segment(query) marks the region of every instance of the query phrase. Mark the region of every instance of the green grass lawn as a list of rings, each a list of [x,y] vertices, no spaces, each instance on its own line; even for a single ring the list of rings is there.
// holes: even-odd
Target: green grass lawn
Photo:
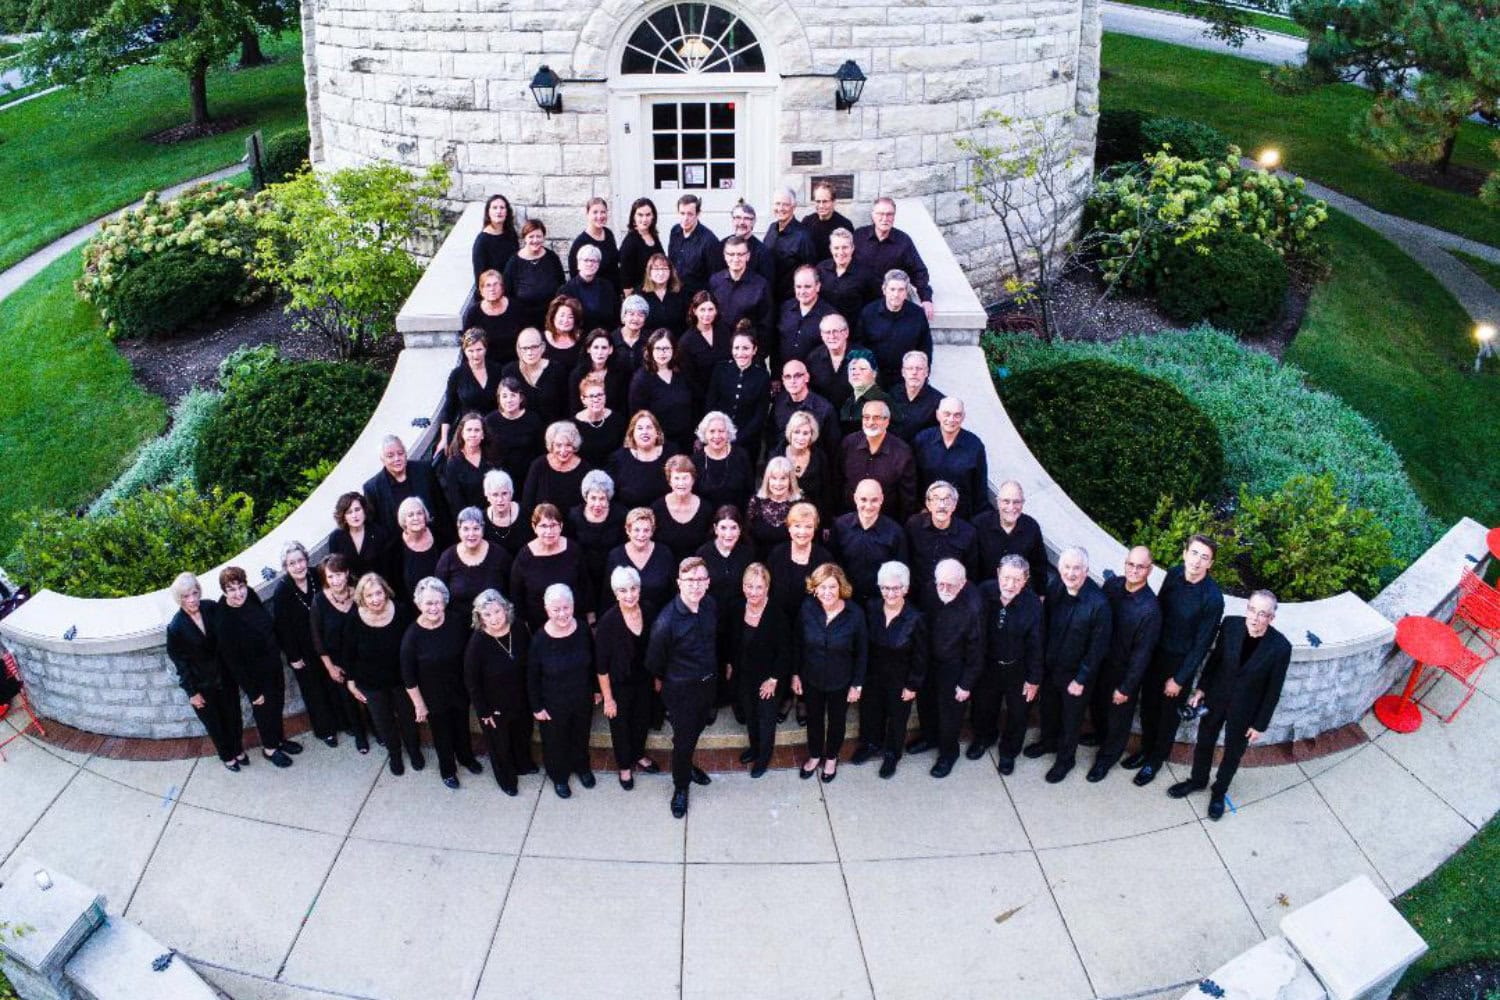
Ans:
[[[1290,19],[1257,12],[1250,12],[1247,17],[1247,23],[1252,27],[1264,32],[1272,32],[1302,38],[1307,38],[1307,31]],[[1182,6],[1172,0],[1114,0],[1118,3],[1181,14],[1185,13]]]
[[[1500,291],[1500,264],[1496,264],[1482,258],[1456,250],[1448,250],[1450,254],[1457,258],[1470,270],[1483,279],[1494,288]]]
[[[1500,410],[1500,365],[1491,363],[1484,375],[1474,376],[1471,367],[1475,349],[1469,317],[1445,289],[1399,249],[1372,230],[1333,211],[1324,233],[1333,248],[1333,276],[1315,291],[1302,326],[1286,358],[1305,369],[1314,384],[1336,394],[1370,418],[1401,454],[1416,489],[1435,515],[1446,524],[1466,514],[1486,524],[1500,523],[1500,458],[1493,447],[1493,415]]]
[[[1482,206],[1475,198],[1435,189],[1407,179],[1348,137],[1350,122],[1372,103],[1369,92],[1350,85],[1327,86],[1296,98],[1275,94],[1261,77],[1265,65],[1231,56],[1201,51],[1151,40],[1106,33],[1101,62],[1108,76],[1101,84],[1101,105],[1106,109],[1133,108],[1194,119],[1218,128],[1248,152],[1270,145],[1281,150],[1287,168],[1392,214],[1417,220],[1500,247],[1500,212]],[[1453,162],[1487,170],[1497,165],[1488,144],[1495,132],[1467,123],[1461,131]]]
[[[78,254],[69,254],[47,268],[0,304],[0,358],[5,358],[5,389],[0,394],[0,468],[10,470],[0,491],[0,556],[8,552],[17,534],[13,514],[38,505],[68,509],[89,501],[121,471],[142,441],[159,433],[165,424],[165,404],[135,384],[128,363],[116,352],[95,311],[76,297],[72,285],[80,267]]]
[[[112,91],[101,97],[85,97],[72,88],[34,100],[0,115],[0,270],[7,267],[67,232],[141,197],[147,190],[158,189],[226,166],[243,157],[245,136],[257,128],[267,135],[306,123],[300,35],[290,34],[265,41],[266,52],[277,60],[269,66],[243,71],[217,70],[209,76],[209,107],[214,116],[244,118],[245,125],[220,136],[163,146],[147,142],[145,137],[184,122],[188,116],[186,77],[161,68],[141,67],[122,73]]]
[[[1500,960],[1500,818],[1493,818],[1463,848],[1419,884],[1393,902],[1426,941],[1432,950],[1412,965],[1397,988],[1398,993],[1427,977],[1433,972],[1473,960]]]

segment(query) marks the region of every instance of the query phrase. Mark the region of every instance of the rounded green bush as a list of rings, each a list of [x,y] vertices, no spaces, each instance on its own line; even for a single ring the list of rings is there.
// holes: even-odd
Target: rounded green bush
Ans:
[[[1189,503],[1214,497],[1221,488],[1224,457],[1219,435],[1209,418],[1171,383],[1104,361],[1084,360],[1021,372],[1000,383],[1005,408],[1036,457],[1075,502],[1115,536],[1124,538],[1134,525],[1152,516],[1159,497],[1166,493]]]
[[[1282,315],[1289,282],[1287,267],[1278,253],[1250,235],[1232,230],[1221,230],[1206,239],[1169,247],[1163,254],[1156,273],[1156,298],[1163,311],[1175,321],[1188,324],[1204,322],[1245,335],[1256,335],[1269,329]]]
[[[201,486],[244,492],[253,499],[256,511],[266,511],[300,485],[300,471],[327,459],[338,459],[345,453],[368,421],[384,388],[386,377],[375,370],[356,364],[323,362],[279,362],[260,371],[231,379],[217,411],[201,431],[194,459],[196,477]]]
[[[1207,160],[1221,159],[1226,155],[1231,144],[1227,136],[1212,127],[1195,121],[1169,116],[1155,116],[1141,122],[1140,133],[1143,154],[1157,151],[1164,145],[1169,145],[1173,154],[1185,160]]]
[[[169,336],[177,333],[193,323],[210,317],[232,303],[246,281],[244,262],[217,255],[208,255],[193,247],[173,247],[149,257],[121,276],[114,290],[109,316],[117,336],[127,338]]]
[[[1095,167],[1101,169],[1118,163],[1139,161],[1145,150],[1142,128],[1149,116],[1137,109],[1113,109],[1099,111],[1095,150]]]
[[[290,129],[271,136],[264,144],[262,159],[265,184],[284,182],[298,173],[309,159],[310,131],[304,127]]]

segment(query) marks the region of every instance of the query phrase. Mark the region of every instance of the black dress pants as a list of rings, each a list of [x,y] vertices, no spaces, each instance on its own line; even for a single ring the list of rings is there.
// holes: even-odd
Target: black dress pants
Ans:
[[[774,750],[779,698],[775,695],[768,699],[761,699],[759,692],[760,685],[746,672],[742,671],[737,682],[740,709],[745,718],[749,748],[754,755],[753,760],[754,765],[767,766]]]
[[[1168,661],[1154,661],[1147,673],[1138,695],[1142,739],[1141,752],[1145,755],[1147,764],[1158,769],[1168,758],[1181,721],[1178,712],[1190,692],[1190,688],[1184,688],[1177,696],[1169,698],[1164,693],[1165,684],[1174,674],[1181,661],[1174,660]]]
[[[402,746],[413,760],[421,757],[420,735],[416,721],[414,707],[406,690],[400,687],[384,688],[361,688],[367,699],[367,705],[375,732],[379,735],[391,757],[400,761]]]
[[[484,724],[480,727],[485,739],[492,770],[498,785],[503,789],[512,790],[518,788],[518,771],[530,766],[530,715],[509,714],[498,717],[494,727]]]
[[[919,738],[935,747],[939,741],[940,713],[938,705],[937,684],[933,670],[928,676],[917,692],[916,704],[919,718]]]
[[[861,739],[866,745],[879,749],[883,755],[900,757],[904,751],[906,732],[912,709],[912,703],[901,699],[905,678],[887,677],[871,670],[868,674],[859,704],[860,731]]]
[[[372,715],[368,706],[359,702],[349,690],[346,683],[333,682],[335,689],[334,707],[338,715],[338,725],[357,740],[366,739],[370,731],[380,732],[374,725]]]
[[[612,691],[617,708],[616,717],[608,721],[617,770],[633,769],[644,754],[650,722],[654,692],[649,677],[613,685]]]
[[[952,762],[959,757],[961,728],[966,702],[957,701],[954,694],[956,685],[947,681],[939,680],[937,690],[939,735],[938,740],[938,759]]]
[[[837,759],[845,738],[848,708],[848,687],[827,691],[820,690],[806,684],[802,690],[807,709],[807,744],[809,758]]]
[[[263,751],[275,751],[285,741],[283,716],[284,706],[284,679],[279,662],[273,674],[269,669],[261,680],[263,700],[259,706],[251,702],[251,709]]]
[[[318,739],[325,739],[338,733],[340,719],[336,704],[337,693],[335,685],[320,662],[309,661],[300,669],[294,669],[293,673],[303,700],[312,732]]]
[[[985,668],[973,694],[975,704],[971,718],[975,731],[973,740],[983,746],[997,745],[999,757],[1013,759],[1021,753],[1026,733],[1030,706],[1024,695],[1025,671],[1023,660],[1007,663],[989,663]]]
[[[468,706],[458,705],[429,711],[428,722],[438,763],[440,776],[446,779],[457,775],[457,763],[462,763],[466,766],[478,765],[474,755],[468,725]]]
[[[1089,708],[1090,719],[1095,733],[1101,740],[1096,762],[1112,764],[1118,761],[1123,754],[1130,732],[1130,727],[1135,713],[1136,697],[1132,696],[1123,704],[1114,704],[1114,695],[1123,676],[1123,670],[1107,668],[1092,686]]]
[[[238,687],[230,684],[216,688],[205,688],[199,691],[204,701],[203,708],[194,708],[195,713],[203,725],[221,760],[227,762],[234,760],[243,752],[243,726]]]
[[[589,755],[589,735],[592,711],[592,704],[586,704],[570,708],[547,708],[552,719],[542,722],[543,761],[548,778],[555,784],[565,784],[571,774],[585,774],[591,770]]]
[[[1070,766],[1076,762],[1076,753],[1082,721],[1086,708],[1089,691],[1087,687],[1081,695],[1075,696],[1066,691],[1071,679],[1063,679],[1060,683],[1048,677],[1042,684],[1039,694],[1040,702],[1041,740],[1043,744],[1055,746],[1056,763]]]
[[[694,755],[697,744],[706,725],[714,696],[716,678],[710,675],[707,680],[694,680],[667,682],[660,693],[673,729],[672,774],[674,789],[686,789],[691,782]]]
[[[1222,730],[1224,734],[1224,753],[1212,784],[1212,793],[1216,796],[1224,796],[1236,773],[1249,742],[1247,734],[1249,719],[1245,713],[1235,713],[1232,708],[1227,712],[1210,706],[1210,710],[1200,721],[1197,742],[1195,747],[1191,779],[1195,784],[1208,785],[1215,746]]]

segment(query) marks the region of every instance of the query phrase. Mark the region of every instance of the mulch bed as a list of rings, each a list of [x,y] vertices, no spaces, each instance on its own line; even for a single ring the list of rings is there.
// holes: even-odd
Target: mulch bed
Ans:
[[[1436,972],[1397,996],[1397,1000],[1470,1000],[1493,997],[1500,993],[1500,961],[1491,960],[1466,963]]]
[[[154,144],[167,145],[209,137],[238,129],[246,123],[246,119],[242,117],[229,117],[200,124],[184,123],[145,137],[147,141]]]
[[[1392,169],[1406,178],[1428,186],[1468,196],[1477,196],[1488,175],[1486,171],[1477,168],[1451,163],[1445,171],[1440,171],[1432,164],[1404,162],[1392,164]]]

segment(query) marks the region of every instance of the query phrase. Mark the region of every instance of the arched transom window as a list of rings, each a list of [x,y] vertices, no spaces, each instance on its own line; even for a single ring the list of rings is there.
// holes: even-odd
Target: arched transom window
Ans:
[[[759,42],[749,27],[734,14],[708,3],[676,3],[654,12],[639,24],[626,43],[620,71],[626,74],[765,73],[765,58]]]

